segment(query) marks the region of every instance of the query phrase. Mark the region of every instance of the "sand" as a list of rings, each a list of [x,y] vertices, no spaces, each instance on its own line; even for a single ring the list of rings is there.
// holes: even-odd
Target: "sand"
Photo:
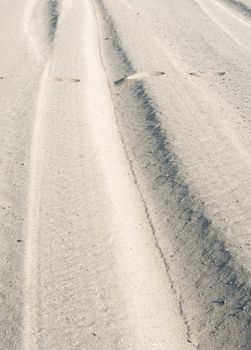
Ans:
[[[249,95],[251,80],[250,62],[251,22],[248,0],[241,5],[233,1],[195,0],[173,2],[164,0],[83,0],[63,1],[9,0],[1,2],[0,39],[2,54],[0,58],[0,208],[1,222],[0,245],[0,295],[1,309],[0,348],[29,350],[44,349],[106,349],[239,350],[250,349],[250,308],[251,238],[250,234],[251,180],[250,140],[251,110]]]

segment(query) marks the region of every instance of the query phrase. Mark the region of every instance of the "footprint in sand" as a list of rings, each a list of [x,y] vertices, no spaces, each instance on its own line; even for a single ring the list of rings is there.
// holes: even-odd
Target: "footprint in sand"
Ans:
[[[151,71],[149,72],[138,72],[128,76],[122,78],[114,82],[114,85],[117,86],[125,82],[125,81],[136,80],[143,80],[143,79],[151,77],[156,76],[164,75],[166,73],[159,71]]]
[[[227,73],[223,71],[215,72],[204,72],[198,71],[200,72],[189,72],[189,75],[196,77],[207,76],[222,76],[226,74]]]
[[[72,82],[76,83],[80,82],[80,79],[70,78],[63,78],[58,77],[54,78],[48,80],[50,81],[63,82]]]

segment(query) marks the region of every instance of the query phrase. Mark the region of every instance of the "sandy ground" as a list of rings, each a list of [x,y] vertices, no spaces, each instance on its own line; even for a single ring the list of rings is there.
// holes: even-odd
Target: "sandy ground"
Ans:
[[[155,0],[43,0],[2,0],[0,7],[0,146],[0,211],[1,221],[0,244],[0,349],[36,350],[71,349],[92,350],[97,349],[250,350],[250,309],[251,237],[250,233],[251,179],[250,137],[251,123],[251,67],[251,0],[185,0],[179,1]]]

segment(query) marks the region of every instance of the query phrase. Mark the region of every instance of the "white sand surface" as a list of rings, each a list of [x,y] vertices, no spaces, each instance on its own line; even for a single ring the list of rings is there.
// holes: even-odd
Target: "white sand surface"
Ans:
[[[251,114],[250,90],[251,86],[251,20],[249,1],[197,0],[170,1],[166,0],[2,0],[0,10],[0,198],[1,231],[0,236],[0,349],[41,350],[100,349],[165,350],[250,350],[250,309],[251,237],[250,232],[251,210],[251,144],[250,140]]]

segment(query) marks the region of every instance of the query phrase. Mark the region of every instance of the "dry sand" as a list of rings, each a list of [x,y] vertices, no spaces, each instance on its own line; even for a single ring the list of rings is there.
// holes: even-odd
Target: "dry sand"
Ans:
[[[184,0],[180,1],[158,0],[2,0],[0,10],[0,161],[0,208],[1,222],[0,245],[0,349],[41,350],[99,349],[164,350],[250,350],[250,307],[251,237],[250,233],[251,185],[250,129],[251,125],[251,65],[251,4],[249,0]]]

